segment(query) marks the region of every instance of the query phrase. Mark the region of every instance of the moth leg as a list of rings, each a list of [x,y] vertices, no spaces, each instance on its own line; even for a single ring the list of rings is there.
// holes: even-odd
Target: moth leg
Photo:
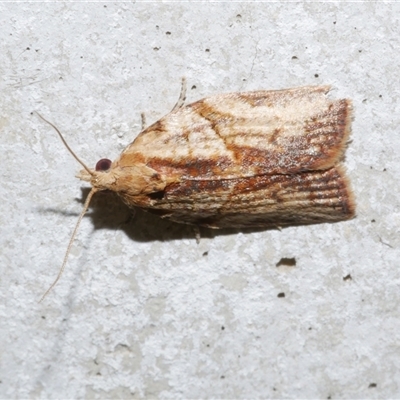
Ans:
[[[146,127],[146,118],[145,113],[142,112],[141,115],[141,130],[143,131]]]
[[[186,78],[184,77],[182,77],[182,82],[181,91],[177,102],[173,108],[172,111],[173,112],[180,108],[184,105],[186,98]]]
[[[199,244],[200,242],[201,236],[199,227],[196,225],[194,225],[193,228],[195,235],[196,243]]]

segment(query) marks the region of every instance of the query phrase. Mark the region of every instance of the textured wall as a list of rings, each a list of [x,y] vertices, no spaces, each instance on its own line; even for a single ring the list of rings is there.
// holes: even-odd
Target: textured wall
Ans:
[[[129,398],[133,397],[190,398],[394,398],[400,393],[399,240],[400,111],[399,98],[399,4],[341,3],[60,3],[0,3],[1,48],[0,61],[0,146],[2,150],[0,228],[1,301],[0,306],[0,398]],[[346,154],[346,164],[357,199],[357,219],[339,224],[289,228],[280,231],[206,232],[198,245],[190,228],[169,223],[139,212],[134,216],[112,195],[98,195],[82,224],[61,281],[41,305],[36,303],[57,273],[88,187],[73,177],[80,168],[52,129],[31,112],[37,110],[59,127],[76,153],[91,166],[101,157],[115,158],[140,130],[140,113],[145,110],[149,124],[169,112],[179,96],[181,75],[188,78],[188,102],[218,92],[291,87],[308,84],[333,84],[333,96],[353,98],[355,113],[352,138]],[[277,265],[282,258],[295,258],[295,266]]]

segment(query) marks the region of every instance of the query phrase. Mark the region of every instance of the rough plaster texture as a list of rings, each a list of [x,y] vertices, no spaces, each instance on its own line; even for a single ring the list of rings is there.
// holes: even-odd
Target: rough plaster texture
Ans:
[[[399,183],[400,126],[399,85],[400,5],[395,3],[105,3],[57,3],[0,3],[0,120],[2,161],[0,199],[1,259],[0,398],[400,398]],[[82,224],[62,280],[42,304],[36,302],[56,276],[88,187],[73,177],[79,166],[66,150],[52,129],[31,112],[36,110],[58,125],[78,155],[91,166],[101,157],[115,158],[140,130],[140,112],[146,111],[149,124],[170,110],[178,97],[181,75],[188,77],[188,102],[218,92],[289,87],[310,84],[333,84],[333,96],[353,98],[355,112],[352,139],[346,154],[346,164],[357,199],[357,219],[339,224],[289,228],[280,231],[226,232],[205,232],[199,245],[191,229],[139,213],[135,217],[112,195],[98,195]],[[282,258],[295,258],[295,266],[277,265]]]

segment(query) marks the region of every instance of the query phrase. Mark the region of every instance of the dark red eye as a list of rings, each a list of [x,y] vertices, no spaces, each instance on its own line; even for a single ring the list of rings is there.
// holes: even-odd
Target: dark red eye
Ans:
[[[96,164],[95,170],[98,171],[106,171],[110,169],[112,162],[111,160],[107,159],[100,159]]]

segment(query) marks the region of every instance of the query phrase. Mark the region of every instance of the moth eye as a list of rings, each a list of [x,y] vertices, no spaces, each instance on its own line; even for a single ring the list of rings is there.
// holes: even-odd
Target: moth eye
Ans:
[[[112,162],[111,160],[107,159],[100,159],[96,164],[95,170],[98,171],[106,171],[110,169]]]

